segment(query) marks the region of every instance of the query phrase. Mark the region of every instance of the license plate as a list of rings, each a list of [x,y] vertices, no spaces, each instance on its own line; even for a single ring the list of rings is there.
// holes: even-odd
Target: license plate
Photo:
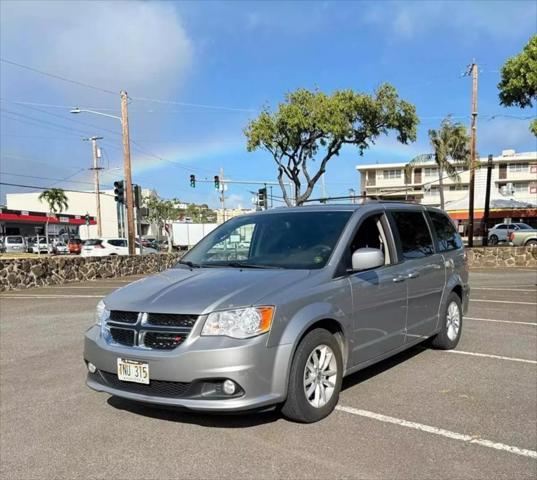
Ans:
[[[117,373],[119,380],[130,382],[145,384],[150,384],[149,373],[149,365],[146,363],[127,359],[117,358]]]

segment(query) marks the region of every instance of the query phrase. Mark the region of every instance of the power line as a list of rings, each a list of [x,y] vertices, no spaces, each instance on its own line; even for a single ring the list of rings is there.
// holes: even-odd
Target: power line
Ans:
[[[68,181],[68,183],[73,183],[82,184],[93,185],[93,182],[72,180],[67,180],[70,178],[86,170],[82,168],[67,177],[59,179],[59,178],[46,177],[29,175],[12,173],[10,172],[0,171],[0,174],[5,175],[27,178],[55,181],[61,182]],[[114,188],[109,185],[104,186],[108,188]]]
[[[25,65],[2,58],[0,58],[1,62],[40,74],[49,77],[69,83],[73,84],[98,91],[105,93],[114,95],[118,95],[118,93],[113,91],[82,82],[80,81],[67,78],[60,75],[54,74]]]
[[[45,190],[49,188],[49,187],[38,186],[32,185],[23,184],[19,184],[4,182],[0,182],[0,185],[11,186],[23,188],[27,188],[41,190]],[[93,194],[93,192],[87,191],[78,190],[70,189],[65,189],[69,192],[83,193],[87,194],[89,193]],[[110,197],[114,197],[115,195],[104,193],[101,192],[101,195],[109,196]]]

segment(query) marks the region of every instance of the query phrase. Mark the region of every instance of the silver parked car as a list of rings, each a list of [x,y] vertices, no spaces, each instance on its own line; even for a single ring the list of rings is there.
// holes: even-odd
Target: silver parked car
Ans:
[[[361,205],[300,207],[273,210],[232,218],[205,237],[173,268],[115,291],[97,305],[96,322],[85,334],[84,359],[88,368],[87,385],[93,389],[133,400],[203,411],[239,411],[280,405],[284,416],[300,422],[314,422],[326,416],[336,407],[343,377],[430,338],[435,348],[454,349],[461,336],[463,316],[467,309],[469,293],[467,262],[461,239],[450,219],[441,210],[405,203],[367,202]]]
[[[25,253],[26,249],[26,243],[24,237],[19,235],[9,235],[4,237],[3,244],[3,251],[7,253]]]
[[[534,228],[529,225],[524,223],[501,223],[495,225],[488,233],[489,245],[496,245],[500,242],[508,242],[510,234],[515,231],[522,230],[531,230]]]

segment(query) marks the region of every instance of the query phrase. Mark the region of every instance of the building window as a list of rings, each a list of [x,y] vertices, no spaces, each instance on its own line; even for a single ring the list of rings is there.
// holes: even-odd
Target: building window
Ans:
[[[429,188],[425,189],[424,190],[424,196],[435,196],[439,195],[439,186],[435,185],[434,185]]]
[[[401,177],[401,170],[395,169],[391,170],[384,170],[383,173],[383,178],[384,180],[393,179],[400,179]]]
[[[528,172],[529,168],[529,164],[527,163],[510,163],[509,166],[509,172],[515,173],[520,172]]]
[[[427,177],[437,177],[438,175],[438,169],[435,167],[426,167],[428,168],[424,168],[424,176]]]
[[[529,183],[525,182],[521,183],[513,183],[513,192],[516,193],[527,193],[528,191]]]
[[[468,191],[468,185],[466,184],[461,184],[459,185],[450,185],[449,188],[450,191]]]

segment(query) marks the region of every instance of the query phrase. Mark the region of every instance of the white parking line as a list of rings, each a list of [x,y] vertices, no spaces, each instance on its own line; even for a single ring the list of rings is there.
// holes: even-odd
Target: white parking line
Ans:
[[[464,317],[464,320],[479,321],[493,322],[500,323],[513,324],[526,325],[537,326],[537,322],[527,322],[515,321],[501,320],[484,318],[468,317]]]
[[[501,291],[505,291],[524,292],[537,292],[537,289],[529,289],[513,288],[509,288],[489,287],[472,287],[472,291],[477,290]]]
[[[529,305],[537,305],[537,302],[529,302],[509,301],[499,300],[479,299],[470,299],[470,302],[478,302],[497,303],[508,304]]]
[[[393,417],[342,405],[337,405],[336,410],[359,416],[364,417],[413,429],[418,430],[456,440],[498,450],[507,452],[526,457],[537,459],[537,451],[521,448],[489,440],[478,438],[472,436],[451,431],[427,425]]]
[[[453,353],[473,356],[480,357],[491,358],[500,360],[504,360],[518,362],[534,364],[537,364],[537,361],[533,360],[511,357],[501,356],[490,354],[463,351],[459,350],[445,350],[446,353]]]
[[[65,295],[53,294],[47,295],[45,294],[41,295],[37,294],[33,295],[17,294],[8,295],[0,295],[0,299],[7,298],[34,298],[38,299],[49,298],[103,298],[105,295],[79,295],[75,294],[71,295]]]

